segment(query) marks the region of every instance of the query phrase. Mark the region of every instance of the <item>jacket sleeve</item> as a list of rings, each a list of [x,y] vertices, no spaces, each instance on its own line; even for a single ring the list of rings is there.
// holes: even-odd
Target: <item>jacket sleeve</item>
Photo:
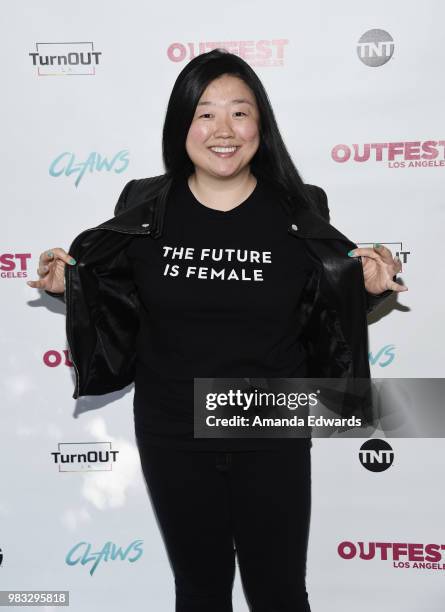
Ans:
[[[327,195],[322,188],[317,186],[317,209],[319,214],[325,219],[329,222],[330,214]],[[387,290],[379,294],[374,295],[366,291],[367,314],[371,313],[374,309],[388,297],[394,292],[391,290]],[[393,278],[394,282],[396,279],[396,275]]]
[[[131,189],[132,185],[135,181],[135,178],[126,183],[119,197],[114,209],[114,214],[115,216],[126,209],[127,205],[127,200],[129,192]],[[45,293],[65,303],[65,292],[59,293],[51,292],[45,289]]]
[[[367,312],[368,314],[374,310],[378,305],[393,293],[393,290],[387,290],[382,293],[376,295],[366,292],[367,300]],[[396,279],[396,275],[393,278],[394,282]]]
[[[61,293],[57,293],[51,292],[47,290],[44,290],[46,294],[47,294],[50,296],[60,300],[60,301],[65,302],[65,292]]]

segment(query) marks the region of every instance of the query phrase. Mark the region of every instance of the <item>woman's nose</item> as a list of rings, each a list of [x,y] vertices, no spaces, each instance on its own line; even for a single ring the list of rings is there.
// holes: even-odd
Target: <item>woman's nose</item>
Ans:
[[[234,132],[229,122],[225,120],[221,120],[216,124],[215,131],[215,136],[224,137],[229,137],[234,135]]]

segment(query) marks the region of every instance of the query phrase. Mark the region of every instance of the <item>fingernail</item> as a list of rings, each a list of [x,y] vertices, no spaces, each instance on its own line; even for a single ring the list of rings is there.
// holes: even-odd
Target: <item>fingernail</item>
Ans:
[[[377,248],[381,246],[383,246],[379,243],[374,243],[374,245],[373,246]]]
[[[47,254],[48,257],[53,257],[53,253],[52,251],[48,251]]]
[[[32,287],[31,281],[26,281],[26,284]]]
[[[69,261],[69,262],[71,265],[75,265],[76,264],[76,260],[73,258],[72,257]]]
[[[347,253],[350,257],[354,256],[354,254],[353,250],[351,250]]]

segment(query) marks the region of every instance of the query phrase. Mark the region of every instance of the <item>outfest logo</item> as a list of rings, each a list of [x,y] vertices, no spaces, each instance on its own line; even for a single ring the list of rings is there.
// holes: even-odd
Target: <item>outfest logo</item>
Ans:
[[[45,366],[52,368],[57,367],[63,364],[68,367],[74,367],[71,359],[70,354],[68,349],[64,349],[61,351],[50,349],[44,353],[43,358],[43,362]]]
[[[2,253],[0,256],[0,278],[26,278],[28,270],[28,263],[32,255],[31,253]]]
[[[240,57],[252,66],[261,67],[270,67],[283,66],[285,62],[285,52],[286,48],[289,43],[289,39],[261,39],[259,40],[240,40],[220,42],[172,42],[167,49],[167,56],[170,61],[175,62],[187,62],[197,56],[205,53],[217,48],[222,48]]]
[[[345,560],[349,560],[358,559],[366,561],[374,560],[379,561],[392,562],[392,568],[403,569],[420,569],[445,570],[444,554],[445,548],[445,544],[427,543],[429,544],[398,542],[369,542],[360,541],[356,542],[348,541],[343,541],[338,545],[337,552],[340,557]]]
[[[445,140],[426,140],[421,141],[376,142],[370,143],[336,144],[331,150],[331,159],[337,163],[346,163],[350,162],[363,163],[385,163],[388,168],[396,169],[401,168],[434,167],[445,167]]]

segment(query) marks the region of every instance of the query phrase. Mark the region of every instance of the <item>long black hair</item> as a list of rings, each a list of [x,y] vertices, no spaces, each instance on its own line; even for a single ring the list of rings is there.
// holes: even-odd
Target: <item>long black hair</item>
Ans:
[[[194,166],[188,155],[185,145],[189,129],[194,116],[199,99],[210,82],[225,74],[235,76],[243,80],[254,94],[259,112],[260,145],[250,163],[251,172],[270,185],[286,209],[290,213],[294,206],[310,207],[312,203],[311,196],[294,164],[281,136],[267,92],[254,70],[241,57],[219,48],[195,57],[182,70],[175,81],[168,103],[163,129],[162,151],[165,170],[157,197],[151,233],[155,237],[162,232],[165,209],[170,191],[179,180],[193,173]]]

